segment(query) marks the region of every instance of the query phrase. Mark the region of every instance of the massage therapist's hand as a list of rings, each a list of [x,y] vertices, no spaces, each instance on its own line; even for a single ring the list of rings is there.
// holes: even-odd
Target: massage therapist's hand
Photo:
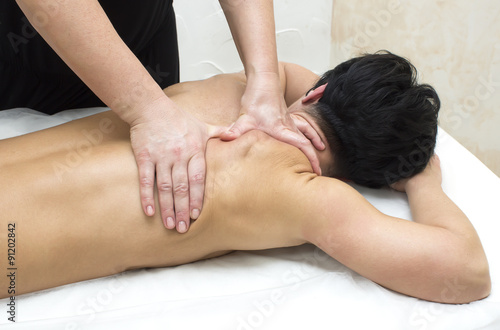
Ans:
[[[314,149],[323,150],[325,147],[321,140],[314,138],[312,141],[305,137],[312,137],[317,135],[309,133],[310,125],[304,125],[299,121],[294,121],[287,111],[287,108],[281,88],[279,77],[276,73],[268,72],[270,73],[260,73],[248,78],[246,89],[241,101],[240,117],[238,119],[229,130],[221,135],[221,139],[228,140],[232,140],[253,129],[258,129],[283,142],[288,143],[298,148],[306,155],[310,162],[315,173],[321,175],[321,170],[319,165],[319,161]]]
[[[155,212],[154,194],[155,182],[155,173],[161,217],[165,227],[170,229],[177,228],[178,232],[184,233],[189,229],[190,219],[196,220],[201,212],[204,194],[204,186],[206,169],[205,164],[205,150],[208,139],[216,136],[224,129],[205,124],[181,109],[168,97],[164,97],[148,105],[147,109],[141,109],[142,116],[131,123],[130,136],[139,171],[141,202],[144,212],[151,217]]]

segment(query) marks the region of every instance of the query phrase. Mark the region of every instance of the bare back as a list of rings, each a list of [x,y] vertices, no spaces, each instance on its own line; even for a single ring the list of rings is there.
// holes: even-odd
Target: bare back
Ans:
[[[286,206],[280,199],[280,192],[293,190],[300,180],[309,180],[311,169],[306,157],[297,149],[279,142],[260,132],[251,132],[232,142],[224,142],[214,139],[207,145],[207,172],[204,208],[200,218],[194,222],[187,234],[164,229],[158,215],[150,219],[144,215],[140,203],[137,169],[129,141],[129,127],[113,113],[107,112],[75,121],[57,127],[0,142],[0,186],[10,188],[0,190],[2,228],[7,228],[7,223],[15,223],[20,233],[18,248],[19,271],[45,280],[20,282],[21,293],[112,274],[131,268],[175,265],[223,254],[236,249],[260,249],[301,244],[293,222],[283,227],[281,221],[286,221]],[[245,86],[241,74],[219,76],[203,81],[183,83],[171,87],[165,91],[177,104],[200,119],[216,125],[227,125],[236,120],[239,110],[239,102]],[[288,229],[271,230],[274,225]],[[290,181],[289,175],[302,179]],[[118,238],[110,243],[109,236]],[[45,253],[34,253],[41,248]]]

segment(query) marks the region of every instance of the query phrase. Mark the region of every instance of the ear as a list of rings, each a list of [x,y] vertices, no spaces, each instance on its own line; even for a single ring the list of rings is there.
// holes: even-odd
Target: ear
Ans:
[[[327,86],[327,83],[320,86],[315,89],[310,91],[302,100],[302,104],[304,104],[310,102],[314,102],[318,100],[322,97],[325,90]]]

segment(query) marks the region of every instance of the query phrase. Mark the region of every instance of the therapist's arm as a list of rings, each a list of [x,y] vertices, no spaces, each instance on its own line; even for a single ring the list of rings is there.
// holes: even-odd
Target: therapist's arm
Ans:
[[[131,140],[139,170],[141,201],[145,213],[151,216],[156,212],[154,204],[155,172],[163,223],[168,228],[176,228],[182,233],[189,228],[190,217],[196,219],[202,207],[205,173],[205,157],[204,152],[207,140],[211,137],[205,125],[189,115],[168,98],[116,32],[97,0],[64,1],[50,0],[45,1],[29,0],[16,0],[19,5],[33,25],[48,43],[66,63],[99,98],[131,126]]]
[[[244,66],[247,82],[246,89],[241,101],[240,117],[228,132],[222,135],[223,139],[232,140],[252,129],[260,129],[277,139],[295,146],[302,150],[308,158],[316,173],[320,173],[319,163],[314,148],[325,149],[322,141],[315,141],[315,146],[308,140],[297,126],[288,113],[280,83],[276,44],[273,4],[273,0],[254,0],[250,1],[238,0],[221,0],[219,1],[227,19],[234,40]]]

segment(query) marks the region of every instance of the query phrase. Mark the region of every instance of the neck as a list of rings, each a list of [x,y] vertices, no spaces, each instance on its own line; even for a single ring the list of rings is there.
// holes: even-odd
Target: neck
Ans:
[[[315,150],[318,157],[320,161],[320,165],[322,172],[322,176],[336,177],[337,173],[335,166],[335,155],[327,140],[325,135],[317,123],[315,118],[307,112],[302,111],[290,113],[307,122],[316,132],[319,136],[326,147],[324,150]]]

